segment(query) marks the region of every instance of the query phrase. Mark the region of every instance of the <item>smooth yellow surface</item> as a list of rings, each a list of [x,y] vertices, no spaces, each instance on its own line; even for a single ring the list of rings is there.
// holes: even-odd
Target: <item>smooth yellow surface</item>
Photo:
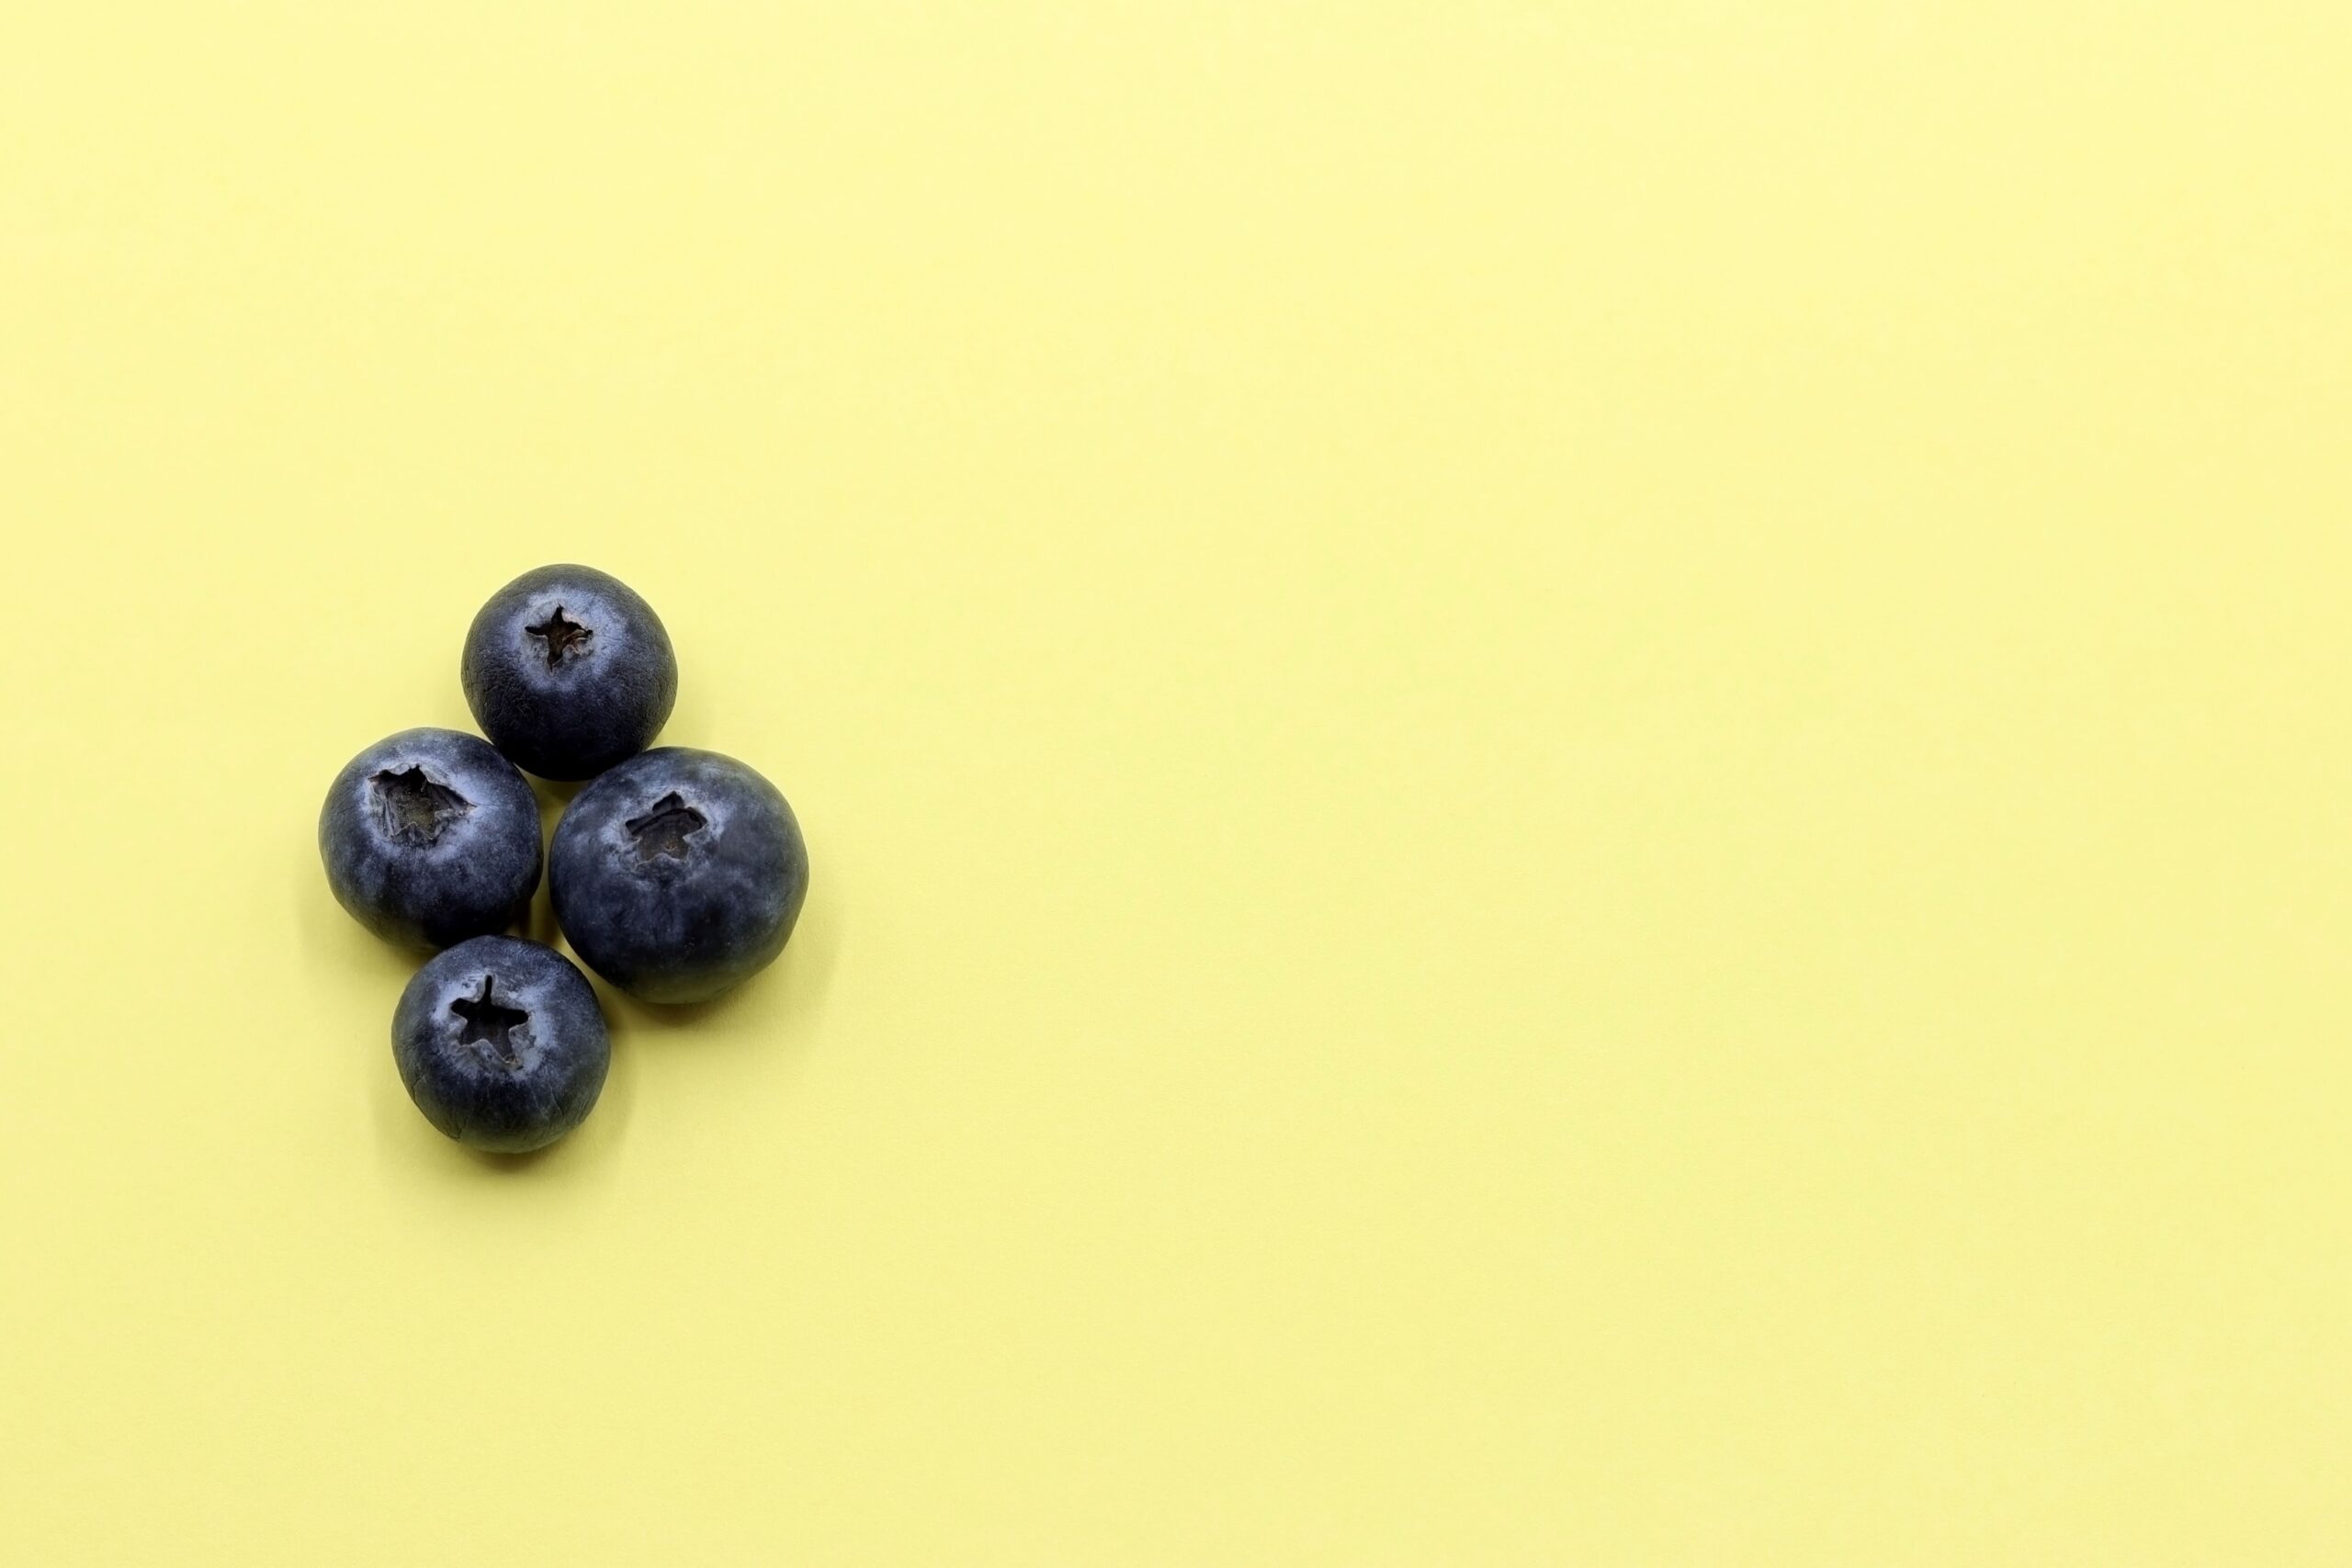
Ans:
[[[0,1561],[11,1564],[2342,1564],[2352,1561],[2352,12],[2330,4],[629,5],[14,6],[0,46]],[[323,787],[349,753],[398,727],[460,723],[459,637],[491,588],[548,558],[619,572],[666,616],[684,670],[671,739],[741,754],[782,784],[808,828],[815,890],[787,958],[734,1000],[684,1024],[616,1003],[611,1085],[582,1134],[526,1168],[495,1168],[441,1141],[404,1100],[385,1036],[408,967],[333,906],[311,840]]]

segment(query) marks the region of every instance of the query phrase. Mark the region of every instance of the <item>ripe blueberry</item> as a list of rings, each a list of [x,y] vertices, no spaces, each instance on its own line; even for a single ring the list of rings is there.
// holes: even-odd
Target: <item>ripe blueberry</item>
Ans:
[[[649,1002],[691,1002],[713,998],[768,964],[783,950],[806,897],[809,864],[797,820],[782,795],[758,773],[729,757],[689,748],[660,748],[623,762],[581,791],[560,818],[550,850],[550,886],[556,916],[573,949],[593,970],[618,987]]]
[[[543,868],[537,807],[530,786],[513,764],[478,737],[447,729],[416,728],[396,734],[364,750],[341,771],[328,793],[319,821],[319,843],[331,887],[340,903],[365,926],[385,940],[437,948],[511,926],[525,915]]]
[[[665,628],[648,603],[617,579],[582,565],[549,565],[526,573],[495,592],[475,616],[465,643],[460,671],[465,693],[475,719],[497,748],[527,772],[553,780],[587,779],[649,747],[670,715],[676,695],[677,664]]]
[[[545,1146],[579,1124],[594,1106],[611,1060],[608,1034],[591,986],[574,965],[549,947],[506,936],[481,936],[451,948],[428,961],[404,989],[392,1021],[392,1047],[400,1075],[413,1101],[434,1127],[462,1144],[489,1152],[521,1153]]]

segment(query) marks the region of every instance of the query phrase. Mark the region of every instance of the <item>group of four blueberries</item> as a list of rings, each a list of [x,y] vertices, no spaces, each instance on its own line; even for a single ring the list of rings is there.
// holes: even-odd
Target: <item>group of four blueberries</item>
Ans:
[[[595,1103],[610,1062],[609,1038],[593,987],[566,957],[544,944],[503,934],[524,920],[543,873],[539,810],[525,772],[556,782],[589,781],[564,807],[544,858],[555,919],[573,951],[604,979],[632,997],[660,1005],[709,1000],[767,965],[786,945],[807,894],[809,866],[798,825],[783,795],[752,768],[718,753],[674,746],[648,750],[675,703],[678,666],[664,626],[643,598],[617,579],[582,565],[548,565],[526,573],[494,593],[471,622],[462,658],[463,689],[483,738],[443,728],[405,729],[365,750],[338,773],[322,812],[318,837],[331,887],[345,909],[380,938],[436,952],[404,988],[391,1028],[395,1061],[411,1098],[436,1129],[485,1152],[519,1153],[546,1146],[580,1123]]]

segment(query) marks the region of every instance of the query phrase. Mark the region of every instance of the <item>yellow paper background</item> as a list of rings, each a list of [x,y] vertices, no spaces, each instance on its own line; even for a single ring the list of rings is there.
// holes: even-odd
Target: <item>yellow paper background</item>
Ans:
[[[0,1561],[23,1564],[2340,1564],[2352,1561],[2352,1083],[2345,1026],[2351,915],[2352,17],[2341,5],[1871,4],[420,4],[12,6],[0,28]],[[319,797],[349,753],[398,727],[467,723],[454,665],[469,614],[497,582],[548,558],[619,572],[665,615],[684,671],[671,738],[749,759],[794,799],[816,866],[808,915],[779,967],[689,1026],[616,1003],[611,1086],[582,1134],[526,1169],[492,1168],[441,1142],[405,1102],[385,1038],[406,965],[334,908],[311,843]]]

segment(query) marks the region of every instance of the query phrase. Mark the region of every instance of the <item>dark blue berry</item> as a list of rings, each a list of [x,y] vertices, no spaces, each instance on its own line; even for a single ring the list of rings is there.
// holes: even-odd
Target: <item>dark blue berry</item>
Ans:
[[[671,714],[676,695],[677,667],[667,632],[649,604],[619,580],[582,565],[549,565],[526,573],[492,594],[470,625],[462,657],[461,680],[472,713],[489,739],[517,765],[546,779],[587,779],[649,747]]]
[[[329,792],[319,822],[319,846],[333,892],[346,909],[377,935],[412,946],[439,947],[510,927],[525,915],[542,870],[538,809],[530,786],[513,764],[479,737],[447,729],[416,728],[395,734],[363,751],[342,770]]]
[[[611,1051],[606,1029],[590,984],[567,959],[545,945],[509,937],[481,936],[451,948],[426,963],[401,995],[392,1026],[392,1046],[399,1073],[413,1100],[433,1126],[461,1144],[489,1152],[519,1153],[543,1147],[578,1125],[594,1105],[607,1073]]]
[[[783,795],[754,770],[716,752],[664,747],[642,754],[601,775],[569,805],[558,825],[550,851],[550,888],[558,920],[573,949],[591,968],[621,989],[648,1001],[669,1003],[707,1000],[772,963],[786,943],[806,896],[809,865],[797,823]]]

